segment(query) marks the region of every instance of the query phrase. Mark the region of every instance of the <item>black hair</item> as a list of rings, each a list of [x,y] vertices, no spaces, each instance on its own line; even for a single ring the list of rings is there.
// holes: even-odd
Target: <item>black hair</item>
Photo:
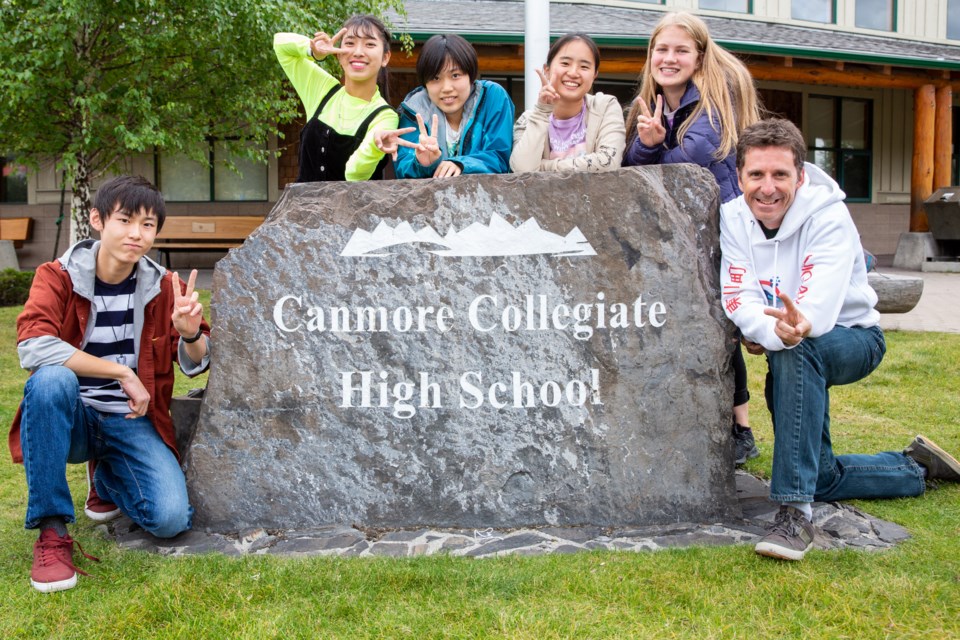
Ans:
[[[109,179],[98,188],[94,199],[93,208],[98,210],[101,220],[106,221],[118,206],[120,210],[125,211],[134,216],[138,215],[143,210],[153,213],[157,218],[157,231],[161,231],[165,218],[165,205],[163,196],[153,184],[141,176],[122,175]]]
[[[367,15],[355,15],[351,17],[343,24],[343,28],[354,32],[361,37],[378,38],[383,44],[384,55],[390,52],[391,34],[383,22],[375,16],[366,14]],[[381,66],[377,79],[377,83],[381,96],[385,101],[389,102],[389,74],[386,66]]]
[[[553,43],[548,52],[546,65],[549,66],[560,50],[570,42],[581,41],[589,47],[594,59],[595,71],[599,71],[601,57],[599,49],[593,39],[587,34],[580,32],[572,32],[566,34]]]
[[[416,66],[417,81],[420,85],[424,85],[429,81],[436,77],[451,63],[467,74],[472,84],[479,76],[479,67],[477,54],[472,45],[459,35],[451,34],[433,35],[422,47]]]

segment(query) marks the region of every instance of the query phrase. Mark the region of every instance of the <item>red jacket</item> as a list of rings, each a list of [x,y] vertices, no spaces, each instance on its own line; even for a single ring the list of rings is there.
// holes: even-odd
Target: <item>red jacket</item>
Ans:
[[[165,272],[160,283],[160,293],[145,304],[137,373],[150,397],[147,415],[166,444],[179,456],[175,443],[175,434],[169,409],[173,391],[174,375],[173,363],[177,362],[179,334],[174,327],[171,318],[173,309],[174,297],[171,273]],[[90,313],[90,301],[75,292],[71,276],[58,260],[40,265],[36,272],[28,301],[17,319],[18,344],[28,339],[43,336],[54,336],[77,348],[81,346]],[[8,443],[14,462],[23,463],[20,436],[21,408],[18,408],[9,434]],[[203,333],[209,337],[210,326],[203,320],[201,326]],[[181,281],[181,289],[185,291],[185,284]]]

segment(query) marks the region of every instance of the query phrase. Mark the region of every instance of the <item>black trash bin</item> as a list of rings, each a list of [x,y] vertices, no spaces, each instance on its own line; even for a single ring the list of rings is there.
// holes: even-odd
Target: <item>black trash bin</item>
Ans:
[[[937,190],[925,201],[924,206],[931,234],[936,242],[938,249],[938,256],[933,260],[960,260],[960,186],[951,186]]]

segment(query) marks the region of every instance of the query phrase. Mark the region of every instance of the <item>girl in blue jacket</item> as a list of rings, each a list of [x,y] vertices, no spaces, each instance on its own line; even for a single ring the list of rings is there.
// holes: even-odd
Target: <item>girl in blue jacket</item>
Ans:
[[[498,84],[478,79],[478,61],[476,52],[466,40],[456,35],[434,35],[423,45],[416,68],[418,82],[423,85],[408,93],[400,108],[400,129],[379,131],[374,135],[378,148],[385,153],[394,154],[396,178],[452,177],[465,173],[508,173],[512,142],[514,106],[505,90]]]
[[[737,58],[717,45],[710,36],[707,26],[700,18],[685,12],[667,13],[653,30],[639,90],[626,121],[628,136],[623,165],[628,166],[677,163],[694,163],[711,170],[718,184],[722,204],[741,195],[736,168],[736,146],[739,132],[760,119],[758,99],[749,71]],[[739,465],[758,454],[749,425],[747,374],[742,352],[738,346],[733,359],[735,380],[733,433],[736,445],[736,461]]]
[[[737,58],[717,45],[710,36],[706,25],[700,18],[684,12],[666,14],[653,30],[639,90],[626,121],[628,134],[624,166],[679,163],[693,163],[709,169],[714,175],[720,188],[721,204],[740,195],[736,174],[735,149],[739,132],[759,119],[758,99],[749,71]]]

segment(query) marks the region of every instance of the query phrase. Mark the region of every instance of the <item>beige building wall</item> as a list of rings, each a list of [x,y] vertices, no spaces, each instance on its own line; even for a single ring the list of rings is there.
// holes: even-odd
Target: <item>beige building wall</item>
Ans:
[[[699,9],[699,0],[665,0],[664,4],[651,4],[628,0],[553,0],[557,2],[564,2],[669,11],[685,10],[704,15],[722,16],[744,19],[829,29],[845,32],[879,35],[889,33],[895,37],[928,42],[937,41],[956,44],[957,40],[946,40],[947,0],[895,0],[897,13],[894,20],[895,28],[892,33],[856,27],[856,0],[834,0],[836,11],[836,24],[827,24],[793,19],[791,10],[792,0],[752,0],[753,14]]]

